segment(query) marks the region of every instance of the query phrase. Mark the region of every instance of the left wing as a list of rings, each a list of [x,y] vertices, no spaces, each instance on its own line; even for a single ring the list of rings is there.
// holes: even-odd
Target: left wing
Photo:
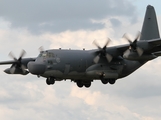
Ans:
[[[5,70],[3,71],[6,72],[8,74],[18,74],[27,75],[29,72],[25,69],[27,69],[27,66],[30,61],[34,61],[37,59],[35,58],[21,58],[17,59],[15,58],[14,60],[10,61],[6,61],[0,62],[0,65],[3,65],[12,64],[10,68],[8,68]]]
[[[0,62],[0,65],[15,64],[16,64],[20,63],[24,65],[27,65],[29,63],[27,62],[34,61],[37,59],[35,58],[24,58],[20,60],[17,60],[5,61]]]
[[[0,62],[0,65],[4,65],[17,63],[18,62],[11,60],[13,61],[6,61]]]

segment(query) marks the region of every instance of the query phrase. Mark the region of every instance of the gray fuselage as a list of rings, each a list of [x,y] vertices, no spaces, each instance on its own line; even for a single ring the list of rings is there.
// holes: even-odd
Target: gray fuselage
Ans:
[[[52,77],[56,78],[56,80],[70,79],[73,80],[89,80],[100,79],[100,75],[101,73],[105,73],[107,79],[114,78],[116,79],[124,77],[130,74],[140,67],[140,66],[144,64],[137,61],[131,61],[124,59],[120,56],[116,58],[115,58],[109,63],[106,59],[105,57],[101,57],[101,58],[97,64],[93,62],[95,56],[94,52],[97,50],[68,50],[57,49],[53,50],[50,50],[42,52],[37,58],[35,62],[42,64],[46,64],[44,65],[47,66],[45,72],[39,76],[42,76],[48,78],[49,76]]]

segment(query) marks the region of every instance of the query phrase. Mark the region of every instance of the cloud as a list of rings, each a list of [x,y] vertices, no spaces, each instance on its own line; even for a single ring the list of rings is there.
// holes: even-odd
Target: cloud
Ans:
[[[48,119],[76,119],[90,119],[94,120],[98,119],[137,120],[160,120],[160,115],[161,107],[159,103],[161,99],[160,94],[160,88],[161,84],[160,79],[160,58],[156,59],[156,60],[149,62],[128,77],[118,80],[115,85],[104,85],[99,81],[94,81],[89,89],[85,88],[78,88],[75,83],[68,81],[70,80],[64,81],[56,82],[54,86],[47,86],[45,82],[45,78],[38,78],[30,74],[28,76],[10,75],[3,73],[3,70],[11,66],[1,66],[0,69],[1,82],[0,93],[0,118],[8,120],[11,119],[41,119],[39,120]],[[36,50],[42,45],[46,49],[55,49],[60,47],[66,49],[84,49],[82,48],[93,49],[96,47],[91,44],[95,38],[101,46],[103,46],[108,36],[112,41],[110,45],[119,45],[127,42],[120,38],[126,32],[132,34],[134,38],[136,32],[141,29],[143,18],[143,16],[139,17],[136,13],[138,8],[128,1],[123,0],[119,1],[92,1],[92,3],[88,1],[68,1],[68,4],[64,4],[66,1],[29,1],[16,1],[20,4],[15,4],[7,0],[1,2],[0,21],[0,60],[8,60],[8,52],[13,51],[17,57],[21,49],[25,49],[27,53],[26,57],[36,57],[40,52]],[[160,17],[158,17],[158,21],[160,21]],[[34,33],[39,32],[39,35]]]
[[[101,0],[98,2],[97,0],[89,1],[84,1],[86,0],[80,1],[71,0],[69,1],[64,0],[58,1],[54,0],[50,0],[42,1],[44,0],[39,0],[39,2],[30,0],[26,1],[17,0],[16,3],[12,1],[4,0],[6,1],[1,1],[0,9],[1,7],[0,16],[2,17],[6,20],[12,22],[11,26],[14,27],[25,27],[34,33],[38,33],[46,31],[57,32],[69,30],[89,29],[92,30],[99,29],[105,27],[101,24],[92,24],[89,19],[102,19],[108,16],[123,16],[132,17],[135,13],[135,8],[129,1],[123,0],[119,1],[115,0],[111,1],[112,0]]]

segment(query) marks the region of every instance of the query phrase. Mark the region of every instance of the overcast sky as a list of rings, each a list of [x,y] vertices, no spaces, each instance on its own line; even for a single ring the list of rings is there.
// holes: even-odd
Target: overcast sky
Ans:
[[[90,1],[84,0],[58,0],[29,0],[25,1],[19,0],[0,0],[0,60],[10,60],[8,53],[12,50],[18,58],[22,49],[25,49],[27,53],[26,57],[36,57],[39,53],[38,48],[43,45],[45,49],[59,48],[84,49],[82,48],[93,49],[96,47],[91,44],[96,39],[102,47],[108,36],[112,41],[111,45],[117,45],[127,43],[122,39],[121,39],[124,33],[130,33],[132,38],[139,31],[141,30],[145,12],[147,5],[151,4],[154,6],[157,14],[159,27],[161,26],[161,2],[157,0],[88,0]],[[46,119],[51,120],[55,119],[60,120],[115,120],[161,120],[161,58],[157,58],[156,60],[151,61],[129,76],[118,80],[115,85],[104,85],[99,81],[93,82],[91,88],[78,88],[74,82],[66,81],[56,82],[54,86],[47,86],[44,78],[38,78],[30,74],[26,76],[14,75],[8,75],[3,72],[3,70],[11,66],[1,66],[0,69],[0,119],[5,120],[35,120],[37,119],[42,120]]]

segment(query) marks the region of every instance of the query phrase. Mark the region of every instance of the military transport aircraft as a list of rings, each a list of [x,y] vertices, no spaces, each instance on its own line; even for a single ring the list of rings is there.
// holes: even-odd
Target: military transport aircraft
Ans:
[[[147,8],[141,33],[138,33],[134,41],[130,40],[127,34],[124,35],[124,38],[130,43],[128,44],[110,47],[107,47],[110,41],[111,40],[107,40],[106,44],[102,48],[98,45],[96,41],[93,42],[98,49],[90,50],[71,50],[59,49],[45,50],[41,50],[40,54],[35,58],[23,58],[25,54],[24,49],[18,59],[11,53],[9,55],[14,59],[11,61],[0,62],[0,65],[12,64],[10,68],[4,70],[5,73],[10,74],[16,74],[27,75],[28,73],[46,78],[46,83],[49,85],[54,84],[55,81],[68,80],[75,81],[78,87],[90,87],[92,82],[95,80],[100,80],[104,84],[115,84],[116,80],[127,76],[134,72],[136,70],[147,62],[161,56],[161,38],[160,38],[158,26],[155,11],[153,6],[149,5],[148,4]]]

